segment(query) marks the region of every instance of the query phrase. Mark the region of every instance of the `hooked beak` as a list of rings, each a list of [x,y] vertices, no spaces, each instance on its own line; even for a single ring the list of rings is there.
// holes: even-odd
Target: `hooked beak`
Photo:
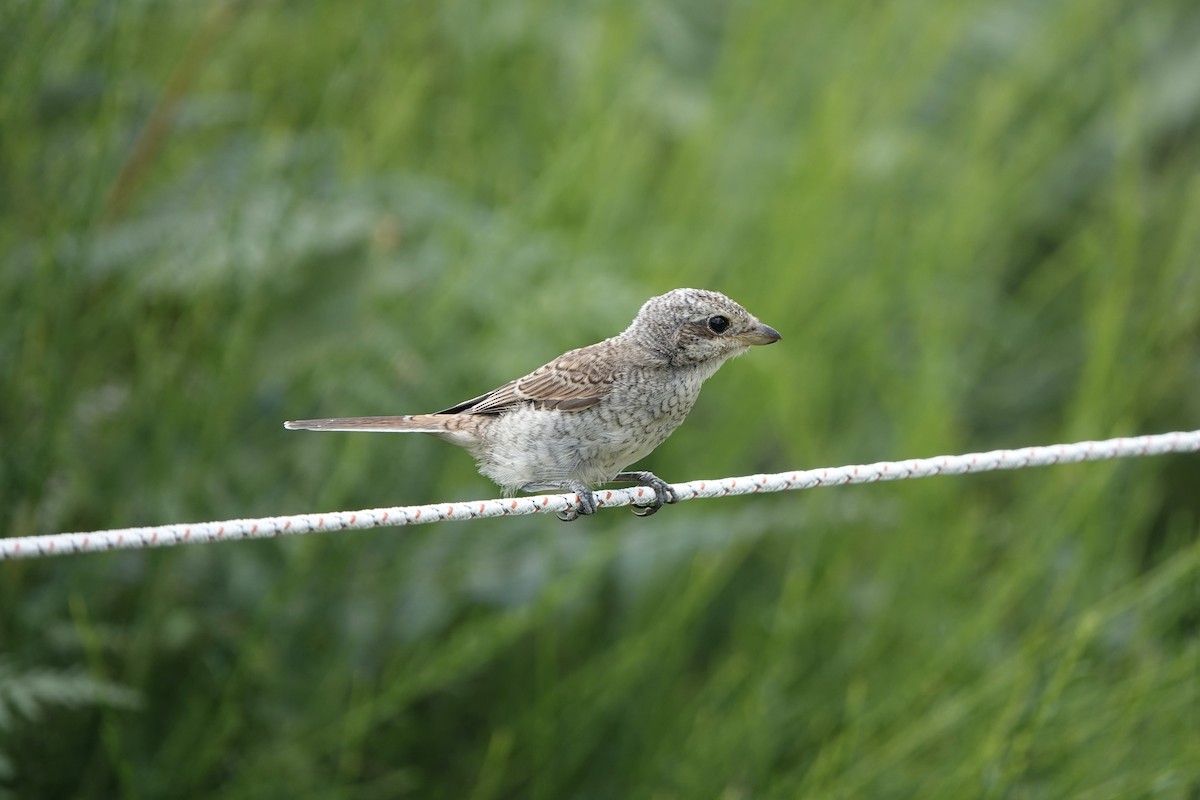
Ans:
[[[761,323],[749,331],[738,335],[738,339],[745,344],[750,345],[764,345],[773,343],[781,340],[781,336],[776,330],[769,326]]]

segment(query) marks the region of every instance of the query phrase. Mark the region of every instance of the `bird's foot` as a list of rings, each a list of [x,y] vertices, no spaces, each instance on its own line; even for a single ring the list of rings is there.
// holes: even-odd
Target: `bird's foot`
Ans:
[[[638,505],[633,507],[634,513],[639,516],[646,517],[654,514],[664,505],[678,502],[678,498],[670,484],[648,471],[631,471],[618,473],[613,479],[613,481],[631,482],[652,488],[655,494],[655,501],[648,505]]]
[[[597,505],[594,493],[587,485],[579,481],[561,481],[535,482],[524,484],[520,491],[533,492],[552,490],[565,490],[577,493],[579,500],[579,508],[560,511],[555,514],[560,520],[569,522],[577,519],[581,515],[591,515],[595,513]]]

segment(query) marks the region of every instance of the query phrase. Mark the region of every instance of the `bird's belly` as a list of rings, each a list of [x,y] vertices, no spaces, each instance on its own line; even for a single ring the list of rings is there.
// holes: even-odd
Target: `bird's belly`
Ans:
[[[500,416],[488,428],[486,439],[475,453],[481,472],[507,489],[517,489],[528,483],[577,480],[590,485],[608,481],[626,467],[649,454],[681,423],[691,406],[687,408],[665,409],[666,413],[630,413],[629,408],[618,410],[604,404],[580,411],[548,411],[529,408],[512,411]]]

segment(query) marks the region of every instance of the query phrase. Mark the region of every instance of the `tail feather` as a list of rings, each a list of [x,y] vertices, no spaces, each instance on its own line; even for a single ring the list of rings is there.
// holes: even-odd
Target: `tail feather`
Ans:
[[[321,419],[289,421],[285,422],[284,427],[293,430],[335,431],[411,432],[436,433],[446,433],[446,426],[434,415],[407,415],[405,416],[389,416]]]

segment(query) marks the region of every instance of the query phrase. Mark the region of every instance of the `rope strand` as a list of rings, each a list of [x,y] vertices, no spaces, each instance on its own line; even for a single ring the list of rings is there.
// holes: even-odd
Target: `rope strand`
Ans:
[[[117,529],[80,533],[66,533],[0,539],[0,560],[36,558],[87,552],[163,547],[183,544],[263,538],[338,530],[355,530],[562,511],[578,508],[578,495],[571,493],[288,516]],[[687,482],[673,485],[678,501],[727,496],[981,472],[1174,453],[1200,451],[1200,430],[1133,437],[909,460]],[[597,506],[607,508],[646,504],[654,499],[652,489],[645,487],[596,491]]]

